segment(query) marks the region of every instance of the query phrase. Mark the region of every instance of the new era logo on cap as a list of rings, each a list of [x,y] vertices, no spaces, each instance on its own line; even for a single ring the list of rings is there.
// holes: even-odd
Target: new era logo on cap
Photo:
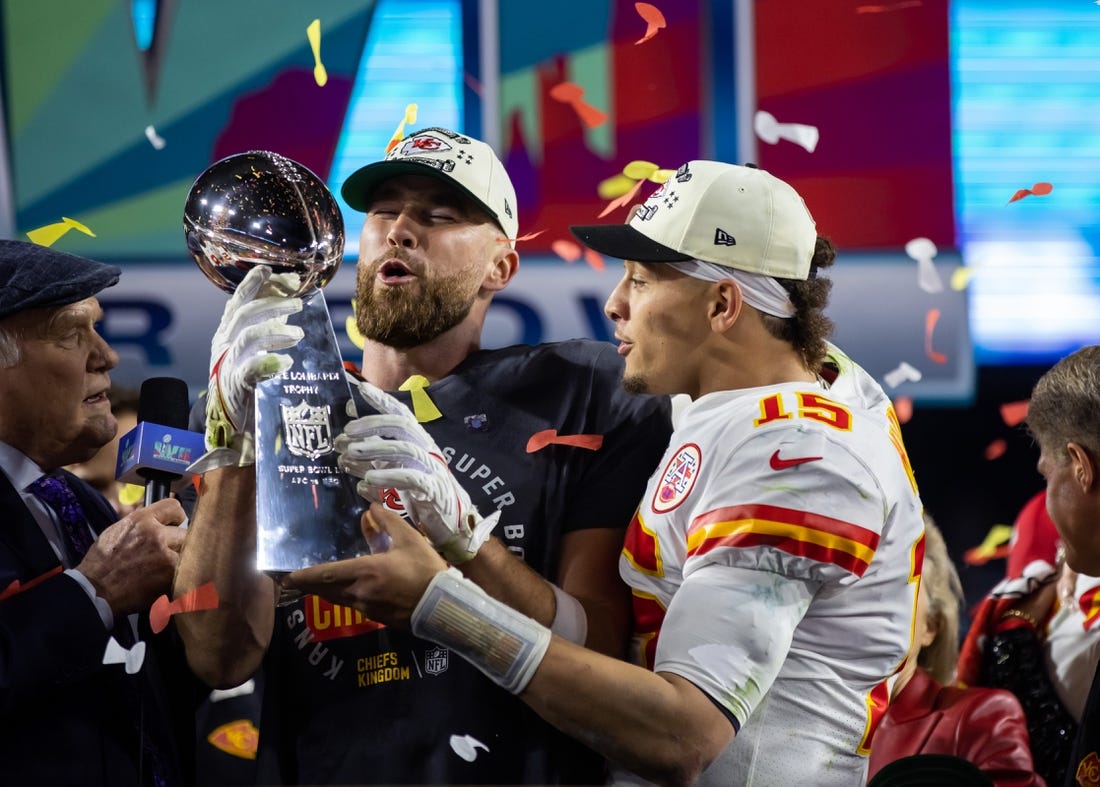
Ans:
[[[665,194],[669,182],[652,194],[626,225],[595,225],[571,227],[575,235],[590,248],[609,256],[642,262],[677,262],[695,259],[735,269],[785,279],[805,280],[809,275],[817,237],[815,224],[800,196],[789,184],[758,168],[695,159],[678,168],[674,177],[676,200]]]
[[[720,245],[731,246],[736,245],[736,239],[731,235],[721,228],[715,228],[714,243],[716,245]]]
[[[372,193],[383,181],[396,176],[413,174],[434,177],[456,187],[479,204],[498,224],[507,238],[514,239],[518,234],[518,218],[513,207],[516,201],[514,188],[502,164],[490,146],[483,142],[443,128],[429,128],[413,132],[390,151],[385,160],[368,165],[356,171],[343,184],[341,194],[349,206],[363,212],[369,208]]]

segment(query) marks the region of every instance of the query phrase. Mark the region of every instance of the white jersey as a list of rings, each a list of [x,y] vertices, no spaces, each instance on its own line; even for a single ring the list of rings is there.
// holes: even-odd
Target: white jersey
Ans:
[[[902,663],[909,647],[923,547],[922,508],[894,413],[879,385],[836,350],[832,354],[842,372],[831,390],[824,384],[798,383],[708,394],[687,406],[627,535],[619,572],[633,589],[635,613],[634,662],[686,678],[707,694],[740,727],[734,742],[705,772],[703,782],[728,785],[852,785],[864,783],[871,736],[887,704],[887,679]]]
[[[1075,581],[1075,604],[1061,607],[1052,618],[1044,645],[1044,660],[1061,701],[1075,720],[1080,721],[1100,656],[1100,578],[1079,574]]]

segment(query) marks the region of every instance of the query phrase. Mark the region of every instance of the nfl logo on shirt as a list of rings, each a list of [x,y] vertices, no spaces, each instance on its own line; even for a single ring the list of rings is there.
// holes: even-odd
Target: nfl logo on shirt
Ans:
[[[436,675],[441,674],[447,670],[449,665],[449,651],[445,648],[432,648],[426,651],[425,656],[424,669],[427,674]]]

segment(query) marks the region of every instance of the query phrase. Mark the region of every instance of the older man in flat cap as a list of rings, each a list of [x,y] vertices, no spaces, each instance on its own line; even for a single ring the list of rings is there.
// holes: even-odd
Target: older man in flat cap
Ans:
[[[119,281],[119,268],[25,242],[0,240],[0,481],[0,770],[4,783],[66,785],[168,785],[188,783],[193,735],[190,708],[180,707],[199,695],[168,635],[143,636],[139,615],[169,589],[183,539],[184,511],[175,499],[160,501],[120,519],[103,497],[61,467],[87,459],[113,438],[117,427],[107,395],[117,354],[94,329],[102,313],[96,294]],[[111,654],[130,654],[130,663],[112,663]],[[139,670],[134,659],[145,651]]]

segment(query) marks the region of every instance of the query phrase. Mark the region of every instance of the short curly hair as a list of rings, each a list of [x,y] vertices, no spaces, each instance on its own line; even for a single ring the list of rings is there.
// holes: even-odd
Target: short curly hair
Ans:
[[[764,325],[772,336],[790,342],[799,353],[807,369],[816,370],[824,360],[827,350],[827,341],[832,333],[834,324],[824,313],[832,286],[830,279],[819,277],[819,270],[832,266],[836,255],[835,248],[827,238],[818,235],[816,242],[809,275],[806,280],[776,278],[788,293],[796,312],[791,318],[782,318],[760,312]]]

